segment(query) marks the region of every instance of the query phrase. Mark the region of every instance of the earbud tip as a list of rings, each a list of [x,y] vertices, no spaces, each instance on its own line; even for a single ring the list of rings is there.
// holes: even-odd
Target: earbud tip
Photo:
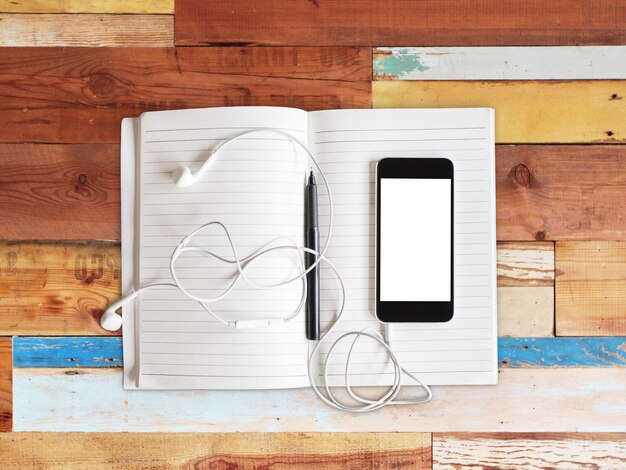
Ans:
[[[102,328],[109,331],[115,331],[119,330],[122,326],[122,316],[114,312],[105,311],[101,319],[100,323]]]
[[[194,182],[192,173],[188,167],[180,167],[173,171],[172,176],[176,186],[181,187],[185,187],[190,186]]]

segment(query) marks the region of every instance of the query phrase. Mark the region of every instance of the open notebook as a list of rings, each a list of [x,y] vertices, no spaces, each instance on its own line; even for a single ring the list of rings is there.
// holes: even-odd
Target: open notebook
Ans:
[[[335,218],[332,242],[327,255],[340,270],[347,288],[347,305],[338,332],[382,327],[374,316],[374,163],[386,156],[441,156],[453,160],[455,169],[455,315],[447,324],[395,324],[391,346],[405,366],[428,384],[496,384],[497,375],[494,138],[494,115],[492,109],[414,109],[305,111],[297,109],[269,107],[234,107],[145,113],[139,118],[122,121],[122,278],[124,292],[153,282],[169,281],[169,258],[175,246],[194,228],[214,219],[228,225],[241,256],[251,253],[276,236],[286,236],[304,243],[304,188],[309,165],[305,153],[288,139],[274,133],[258,132],[226,145],[202,180],[189,188],[176,188],[170,173],[183,164],[195,171],[218,143],[252,128],[277,128],[289,133],[309,147],[329,179],[334,200]],[[131,305],[123,307],[125,388],[166,389],[268,389],[308,387],[307,368],[308,343],[304,334],[304,312],[292,321],[269,329],[235,330],[219,324],[199,306],[174,289],[148,290]],[[242,284],[229,298],[212,305],[225,317],[283,317],[299,303],[302,285],[296,283],[270,291],[251,290]],[[233,268],[186,254],[178,262],[181,280],[193,291],[209,296],[222,290]],[[363,339],[355,348],[352,370],[355,385],[387,385],[393,376],[386,356],[376,344]],[[273,282],[295,273],[295,258],[279,253],[251,266],[250,273],[258,282]],[[321,268],[322,330],[334,317],[340,304],[340,287],[327,268]],[[224,235],[211,228],[193,241],[231,255]],[[330,365],[331,385],[342,383],[344,363],[349,343],[340,346]],[[328,200],[320,184],[320,226],[322,242],[328,225]]]

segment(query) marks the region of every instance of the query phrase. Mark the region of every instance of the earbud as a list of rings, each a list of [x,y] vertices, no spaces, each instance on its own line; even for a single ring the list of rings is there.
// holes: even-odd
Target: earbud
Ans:
[[[109,306],[105,311],[102,316],[100,322],[102,328],[109,331],[115,331],[119,330],[122,326],[122,316],[115,312],[125,304],[132,300],[139,295],[140,291],[136,291],[129,295],[120,299],[117,301],[109,305]]]
[[[172,176],[175,183],[177,187],[186,187],[190,186],[194,184],[197,178],[192,174],[191,170],[187,167],[180,167],[173,171]]]

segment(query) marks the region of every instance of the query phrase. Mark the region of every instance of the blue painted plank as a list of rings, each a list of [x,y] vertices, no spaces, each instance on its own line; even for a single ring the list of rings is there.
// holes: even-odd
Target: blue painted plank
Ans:
[[[554,367],[626,367],[626,337],[548,337],[546,338],[499,338],[498,346],[499,352],[499,367],[539,367],[543,368]]]
[[[549,368],[554,367],[626,367],[626,337],[548,337],[544,338],[499,338],[498,346],[499,366],[508,368],[529,367]],[[120,367],[122,363],[122,342],[120,337],[15,337],[13,345],[14,368],[38,367]]]
[[[13,362],[15,368],[38,367],[64,368],[73,367],[121,367],[123,363],[122,356],[122,337],[15,337],[13,341]]]

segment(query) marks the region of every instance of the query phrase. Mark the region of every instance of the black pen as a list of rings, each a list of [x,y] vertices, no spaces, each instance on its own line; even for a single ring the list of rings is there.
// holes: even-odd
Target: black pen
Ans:
[[[320,330],[320,302],[319,298],[320,278],[320,274],[319,265],[318,265],[307,274],[307,291],[306,314],[306,338],[309,340],[319,340]],[[317,191],[317,187],[313,171],[311,171],[308,180],[306,195],[306,247],[319,253],[318,203]],[[306,265],[307,269],[316,261],[317,255],[310,253],[306,253]]]

